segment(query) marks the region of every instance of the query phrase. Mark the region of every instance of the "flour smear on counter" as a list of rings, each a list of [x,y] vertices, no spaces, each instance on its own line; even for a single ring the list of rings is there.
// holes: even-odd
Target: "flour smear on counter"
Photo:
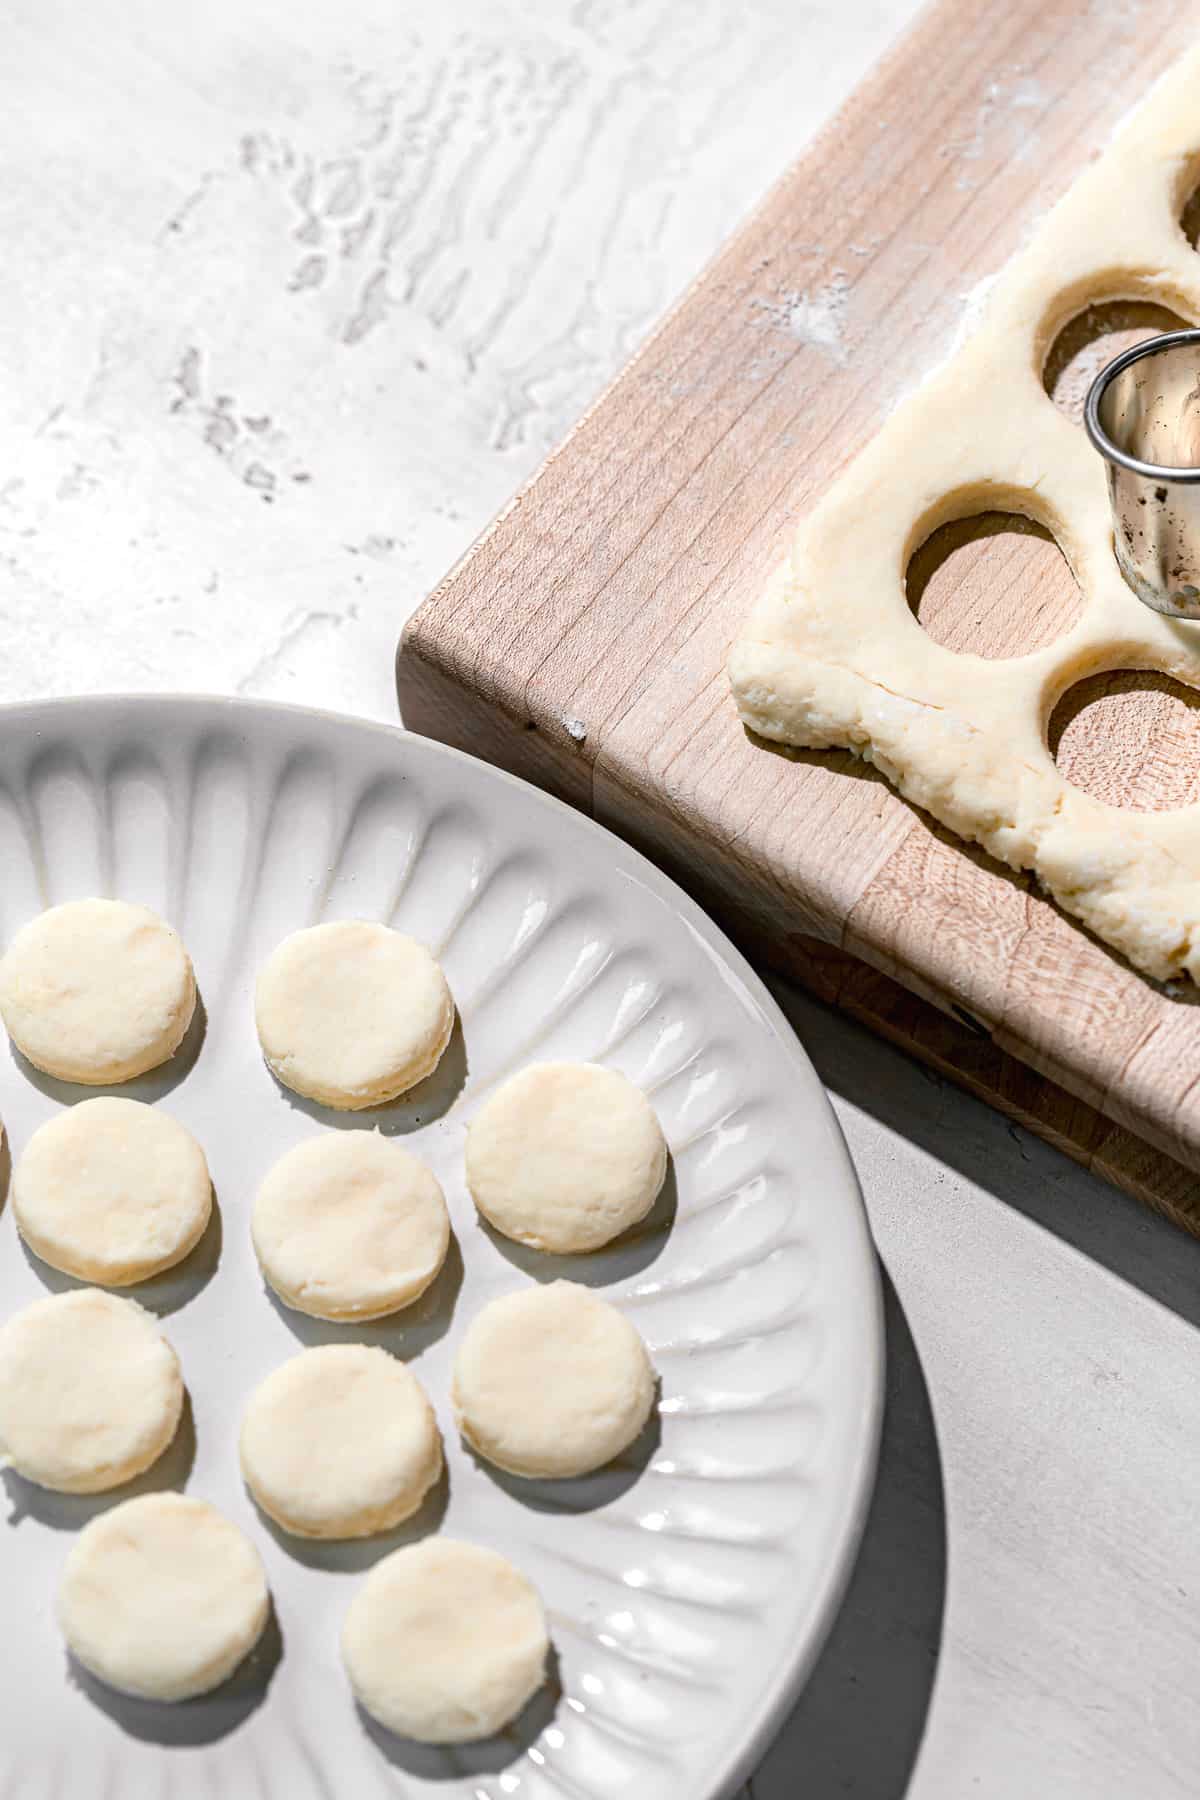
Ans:
[[[20,0],[6,37],[6,105],[0,117],[10,240],[22,244],[0,295],[0,337],[14,346],[0,440],[0,606],[6,626],[0,697],[121,689],[240,690],[395,717],[391,655],[404,618],[579,414],[914,9],[877,0],[850,12],[821,0],[798,23],[791,0],[616,3],[612,0],[403,9],[380,0],[163,9],[98,0],[82,32],[56,7]]]

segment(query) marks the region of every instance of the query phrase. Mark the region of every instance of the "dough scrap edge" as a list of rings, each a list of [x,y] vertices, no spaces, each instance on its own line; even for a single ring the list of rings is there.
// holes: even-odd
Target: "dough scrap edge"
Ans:
[[[1121,298],[1157,301],[1200,323],[1200,254],[1186,242],[1177,220],[1200,168],[1200,50],[1197,46],[1168,70],[995,280],[972,333],[896,410],[800,526],[731,651],[727,670],[741,721],[763,739],[811,749],[847,748],[878,768],[904,797],[1014,869],[1030,871],[1058,904],[1150,977],[1200,976],[1200,804],[1152,814],[1124,811],[1087,796],[1060,776],[1045,741],[1045,724],[1057,699],[1086,675],[1123,668],[1153,669],[1200,688],[1200,630],[1147,612],[1125,587],[1114,560],[1103,466],[1081,430],[1061,415],[1042,387],[1041,366],[1059,328],[1088,305]],[[904,583],[909,556],[940,524],[996,507],[1025,513],[1052,531],[1081,588],[1085,607],[1077,622],[1044,651],[996,661],[948,651],[928,638],[909,610]]]
[[[829,706],[833,683],[818,676],[806,683],[798,659],[788,659],[779,688],[768,687],[765,655],[754,657],[739,697],[744,722],[765,739],[815,748],[845,747],[881,772],[899,793],[963,839],[977,844],[1012,870],[1031,871],[1060,907],[1150,975],[1164,981],[1185,972],[1200,982],[1200,919],[1194,877],[1171,853],[1138,830],[1138,815],[1129,815],[1126,832],[1109,830],[1109,808],[1074,789],[1062,790],[1033,765],[1023,764],[1017,781],[994,782],[987,766],[985,745],[966,718],[938,712],[917,700],[881,692],[865,677],[847,668],[834,668],[841,707]],[[942,744],[953,752],[953,763],[911,751],[914,739],[926,748]],[[775,705],[787,721],[782,729],[757,707]],[[746,668],[740,645],[731,661],[741,670]]]

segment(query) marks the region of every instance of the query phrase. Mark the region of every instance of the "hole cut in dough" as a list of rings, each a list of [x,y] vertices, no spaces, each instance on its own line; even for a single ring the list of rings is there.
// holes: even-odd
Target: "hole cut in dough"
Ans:
[[[239,1437],[241,1465],[248,1488],[260,1507],[288,1532],[307,1538],[330,1539],[359,1538],[392,1528],[415,1514],[442,1471],[442,1445],[433,1410],[419,1381],[404,1364],[381,1349],[359,1345],[308,1348],[274,1370],[250,1396]]]
[[[163,1111],[134,1100],[106,1096],[83,1101],[48,1120],[31,1137],[17,1163],[12,1185],[14,1215],[24,1241],[47,1264],[79,1279],[119,1288],[140,1282],[181,1261],[200,1242],[212,1212],[212,1187],[204,1152],[183,1125]]]
[[[255,1002],[257,1030],[266,1062],[282,1083],[297,1093],[339,1110],[357,1110],[391,1102],[433,1073],[452,1036],[456,1008],[439,963],[423,945],[381,924],[347,919],[291,933],[271,954],[258,976]]]
[[[1200,156],[1182,183],[1186,197],[1181,210],[1180,226],[1186,242],[1192,250],[1200,250]]]
[[[1087,392],[1103,368],[1124,350],[1150,337],[1186,328],[1188,321],[1179,314],[1160,304],[1140,300],[1102,300],[1084,308],[1059,329],[1049,350],[1043,370],[1043,387],[1062,413],[1081,428]]]
[[[1169,811],[1200,802],[1200,693],[1160,673],[1123,670],[1090,677],[1071,686],[1057,703],[1048,728],[1049,745],[1060,773],[1075,787],[1110,806],[1143,812]]]
[[[666,1177],[668,1150],[657,1116],[642,1091],[620,1073],[595,1064],[558,1062],[531,1065],[504,1083],[479,1111],[469,1129],[466,1147],[466,1181],[478,1210],[489,1223],[508,1237],[549,1253],[570,1254],[594,1251],[621,1235],[650,1211]]]
[[[191,961],[178,935],[150,909],[114,899],[86,899],[57,906],[35,917],[17,932],[0,963],[0,1014],[14,1044],[33,1066],[60,1079],[91,1086],[125,1082],[164,1063],[177,1051],[194,1016],[196,989]]]
[[[499,1297],[481,1309],[463,1337],[454,1364],[452,1399],[462,1437],[483,1457],[513,1475],[557,1479],[587,1474],[607,1464],[631,1444],[646,1424],[655,1402],[655,1379],[647,1350],[637,1330],[618,1309],[580,1284],[558,1281]]]
[[[469,1743],[495,1734],[518,1715],[544,1682],[549,1643],[544,1612],[535,1587],[497,1551],[439,1536],[391,1553],[372,1571],[348,1608],[341,1643],[344,1664],[357,1700],[375,1720],[398,1735],[427,1744]]]
[[[252,1215],[253,1243],[266,1281],[286,1304],[313,1317],[346,1323],[380,1318],[412,1303],[430,1286],[443,1265],[449,1245],[449,1219],[441,1188],[431,1171],[403,1147],[373,1132],[330,1132],[305,1140],[274,1164],[259,1189]]]
[[[1020,656],[1047,646],[1075,623],[1084,606],[1077,583],[1052,533],[1042,523],[1015,512],[989,511],[941,525],[924,540],[909,560],[905,585],[909,606],[928,636],[948,650],[996,659]]]
[[[40,1486],[67,1493],[95,1493],[115,1487],[148,1469],[172,1441],[181,1415],[184,1393],[178,1359],[151,1315],[130,1300],[95,1289],[83,1289],[38,1300],[10,1318],[0,1331],[0,1452],[9,1466]]]
[[[181,1701],[210,1691],[228,1678],[258,1641],[269,1617],[270,1599],[263,1566],[255,1548],[241,1532],[211,1505],[189,1496],[163,1492],[134,1498],[100,1515],[83,1529],[67,1557],[58,1593],[58,1621],[69,1648],[84,1668],[120,1692],[155,1701]]]

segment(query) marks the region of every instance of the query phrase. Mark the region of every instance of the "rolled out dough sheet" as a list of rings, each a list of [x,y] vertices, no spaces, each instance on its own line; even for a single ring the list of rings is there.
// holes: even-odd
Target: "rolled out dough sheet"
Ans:
[[[1200,976],[1200,804],[1160,813],[1127,812],[1086,795],[1060,776],[1046,743],[1046,725],[1058,699],[1078,680],[1104,670],[1146,668],[1200,687],[1200,624],[1156,616],[1128,591],[1115,563],[1104,467],[1081,428],[1061,414],[1041,385],[1045,358],[1062,326],[1090,305],[1122,298],[1156,303],[1200,324],[1200,257],[1185,238],[1178,220],[1200,173],[1200,53],[1197,47],[1178,61],[1044,221],[995,284],[975,333],[892,417],[798,530],[789,555],[753,611],[730,656],[730,678],[742,720],[764,738],[811,748],[847,746],[878,767],[906,797],[1013,868],[1030,869],[1060,904],[1152,977]],[[993,508],[1022,513],[1052,531],[1079,584],[1084,604],[1077,622],[1050,646],[1002,661],[948,651],[927,636],[906,603],[905,576],[911,554],[939,525]]]

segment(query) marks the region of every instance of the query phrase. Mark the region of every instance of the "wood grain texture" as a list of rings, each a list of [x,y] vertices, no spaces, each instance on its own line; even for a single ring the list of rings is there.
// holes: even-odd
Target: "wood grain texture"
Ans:
[[[970,290],[996,271],[1200,22],[1198,0],[1149,0],[1133,9],[1068,0],[994,7],[981,0],[939,0],[843,110],[569,438],[410,622],[397,665],[402,709],[409,725],[485,754],[562,795],[639,843],[777,965],[796,969],[816,941],[843,951],[989,1036],[984,1055],[904,1009],[871,975],[839,977],[833,998],[1096,1167],[1191,1224],[1183,1166],[1200,1170],[1200,1019],[1195,994],[1160,991],[1059,914],[1029,883],[942,832],[846,755],[778,754],[741,730],[725,685],[726,649],[795,520],[951,343]],[[1074,600],[1054,544],[984,523],[918,552],[917,612],[963,647],[1006,655],[1063,627]],[[1114,784],[1142,805],[1172,803],[1196,780],[1189,712],[1177,696],[1119,685],[1061,722],[1059,751],[1074,780]],[[1047,384],[1069,412],[1112,345],[1163,327],[1142,310],[1099,309],[1069,326],[1048,360]],[[1043,1093],[1012,1056],[1054,1085]]]

